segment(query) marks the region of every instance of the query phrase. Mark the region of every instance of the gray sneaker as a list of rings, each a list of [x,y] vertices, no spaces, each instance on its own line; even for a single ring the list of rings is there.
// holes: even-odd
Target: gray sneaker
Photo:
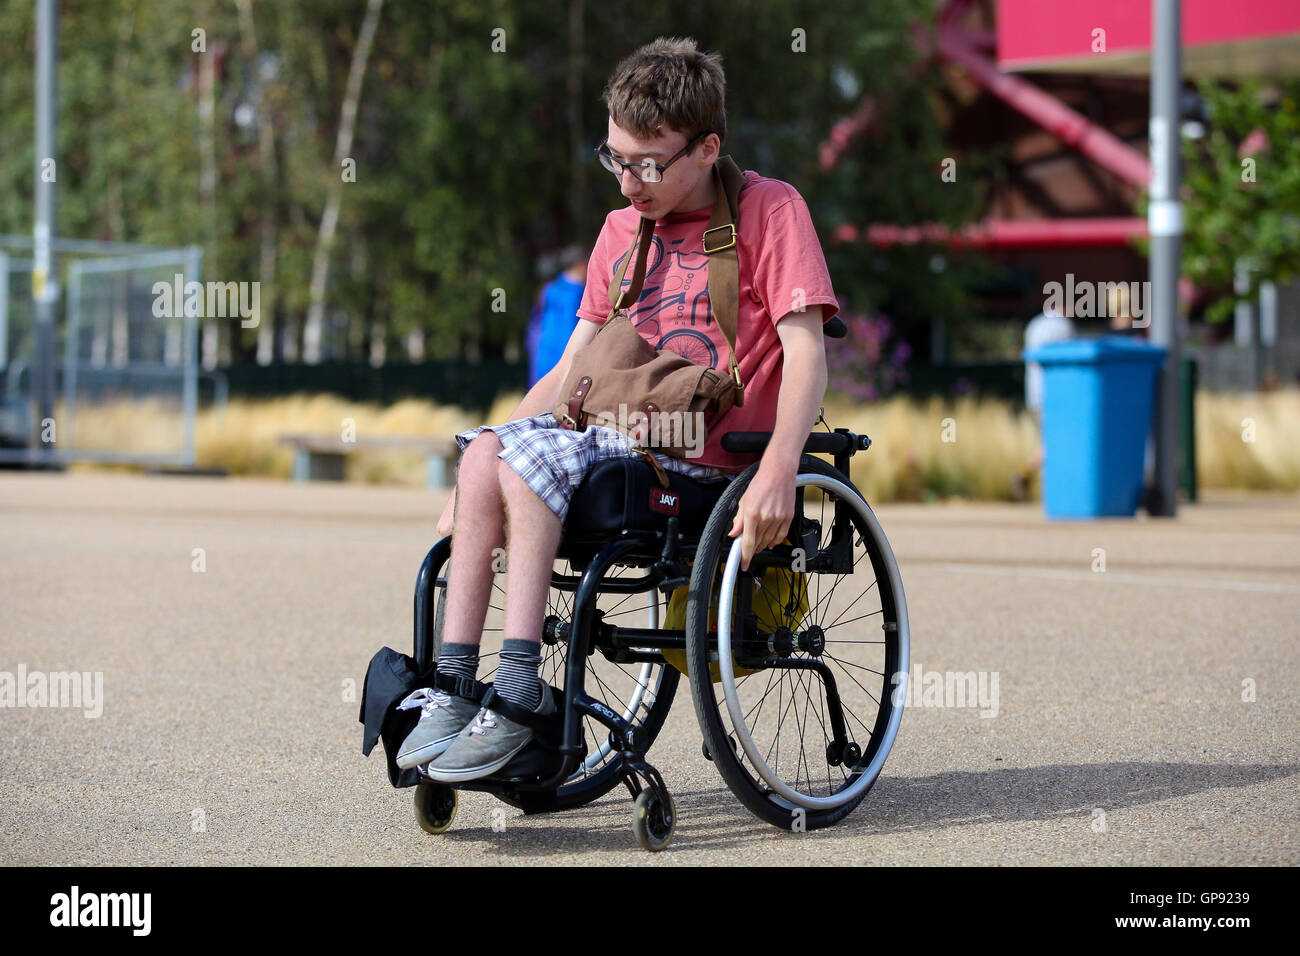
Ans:
[[[452,695],[435,688],[421,688],[410,694],[398,705],[399,709],[421,708],[422,712],[418,723],[400,746],[395,762],[399,768],[408,769],[432,760],[445,752],[458,735],[474,718],[480,707],[479,702]]]
[[[459,734],[448,749],[426,769],[427,775],[433,780],[445,783],[457,783],[488,776],[504,767],[534,739],[535,731],[488,707],[483,707],[474,719]],[[556,707],[549,687],[543,682],[542,701],[533,713],[542,716],[548,716],[555,713]]]

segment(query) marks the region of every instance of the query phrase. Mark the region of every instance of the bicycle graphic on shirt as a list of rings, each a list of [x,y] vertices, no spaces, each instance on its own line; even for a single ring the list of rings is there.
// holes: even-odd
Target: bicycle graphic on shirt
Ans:
[[[660,333],[660,319],[665,311],[676,308],[678,319],[707,327],[713,326],[714,321],[707,291],[707,269],[708,257],[701,252],[686,252],[674,250],[668,253],[685,276],[675,275],[666,277],[680,284],[671,288],[661,284],[651,284],[654,275],[666,258],[661,237],[653,236],[641,295],[628,314],[636,330],[650,342]],[[654,348],[672,351],[697,365],[717,368],[719,359],[718,348],[706,333],[690,328],[676,328],[659,337]],[[617,273],[622,261],[622,256],[612,266],[611,277]],[[687,301],[693,287],[699,289],[690,300],[689,317],[687,319]],[[624,285],[630,285],[630,279],[624,279]],[[674,245],[683,240],[674,240]]]

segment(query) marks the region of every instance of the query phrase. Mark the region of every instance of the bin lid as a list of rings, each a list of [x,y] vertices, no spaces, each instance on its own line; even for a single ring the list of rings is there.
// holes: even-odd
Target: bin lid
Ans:
[[[1022,359],[1046,365],[1057,364],[1099,364],[1119,362],[1145,362],[1157,364],[1163,361],[1167,350],[1163,347],[1121,336],[1105,336],[1092,338],[1082,338],[1050,343],[1032,350],[1022,351]]]

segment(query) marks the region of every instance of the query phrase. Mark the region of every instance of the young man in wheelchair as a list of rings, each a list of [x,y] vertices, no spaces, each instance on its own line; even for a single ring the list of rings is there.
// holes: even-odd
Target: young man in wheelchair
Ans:
[[[591,257],[577,325],[557,366],[531,388],[507,423],[470,430],[456,436],[463,453],[456,487],[438,524],[439,534],[453,534],[438,674],[471,682],[477,675],[481,637],[492,591],[494,549],[505,547],[508,555],[503,642],[494,688],[515,713],[551,714],[556,703],[538,674],[543,621],[551,576],[572,494],[597,462],[634,454],[630,438],[615,429],[592,425],[581,431],[562,427],[553,413],[574,355],[593,340],[612,308],[605,284],[616,274],[643,218],[655,223],[641,295],[627,310],[637,332],[653,346],[726,371],[730,347],[711,310],[704,238],[715,202],[726,203],[713,172],[726,136],[725,79],[719,56],[700,52],[692,39],[660,39],[638,50],[618,65],[605,90],[609,130],[597,153],[603,166],[618,177],[625,204],[608,215]],[[740,539],[744,569],[755,553],[783,541],[794,514],[796,472],[827,383],[822,326],[839,308],[807,206],[793,186],[747,171],[739,194],[736,235],[739,276],[736,351],[745,402],[707,421],[702,447],[689,459],[653,454],[661,467],[703,481],[724,481],[751,465],[757,456],[726,452],[720,440],[727,431],[771,431],[756,474],[742,497],[730,535]],[[488,776],[504,766],[532,740],[534,729],[470,698],[431,688],[422,699],[422,715],[396,756],[398,767],[426,765],[429,778],[452,784]]]

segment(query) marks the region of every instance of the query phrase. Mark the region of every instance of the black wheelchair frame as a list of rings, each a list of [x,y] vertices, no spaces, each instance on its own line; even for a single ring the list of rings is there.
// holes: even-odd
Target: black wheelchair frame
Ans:
[[[529,814],[560,811],[592,801],[622,782],[635,800],[634,832],[644,848],[659,850],[671,840],[677,814],[661,774],[645,758],[659,726],[636,725],[586,691],[587,658],[598,651],[612,662],[666,664],[662,650],[688,650],[687,628],[626,627],[605,621],[595,602],[598,594],[659,591],[666,595],[691,581],[690,562],[703,540],[681,534],[677,517],[671,516],[661,530],[627,530],[600,546],[592,545],[569,558],[577,574],[553,573],[552,588],[574,593],[571,620],[564,621],[551,614],[544,623],[542,639],[545,645],[567,644],[562,700],[556,696],[564,727],[558,749],[550,750],[533,745],[493,777],[447,786],[422,777],[415,795],[417,819],[427,832],[445,832],[456,810],[455,790],[486,791]],[[747,589],[741,587],[735,620],[745,623],[732,651],[739,666],[757,669],[785,668],[815,673],[823,684],[832,739],[827,751],[827,764],[857,768],[865,758],[841,711],[839,690],[830,668],[820,658],[816,629],[765,634],[754,629]],[[793,549],[801,546],[809,573],[841,573],[852,568],[853,522],[842,499],[837,499],[829,546],[819,545],[821,527],[803,514],[803,495],[798,495],[789,543],[755,554],[748,574],[760,573],[768,567],[790,567]],[[417,575],[414,602],[414,656],[421,673],[433,667],[438,640],[438,604],[433,593],[447,584],[441,575],[450,555],[451,536],[439,540],[426,555]],[[602,786],[565,798],[562,787],[578,771],[588,752],[581,730],[586,717],[609,729],[610,763],[601,769]],[[804,447],[805,455],[832,455],[835,471],[847,485],[852,455],[871,447],[869,438],[842,428],[810,435]],[[732,432],[723,437],[723,447],[731,452],[762,453],[771,432]],[[886,632],[890,615],[903,623],[902,667],[906,664],[906,615],[900,580],[890,588],[890,598],[903,606],[884,611]],[[644,568],[646,573],[631,579],[605,577],[614,567]],[[872,736],[879,737],[887,719],[882,709]],[[899,718],[892,713],[886,755]],[[881,741],[872,739],[867,750],[872,758]],[[717,652],[717,632],[709,631],[711,646]],[[760,814],[778,825],[790,826],[768,814]],[[826,825],[842,815],[823,814]],[[898,653],[892,654],[893,667],[901,666]],[[791,657],[799,649],[810,656]]]

